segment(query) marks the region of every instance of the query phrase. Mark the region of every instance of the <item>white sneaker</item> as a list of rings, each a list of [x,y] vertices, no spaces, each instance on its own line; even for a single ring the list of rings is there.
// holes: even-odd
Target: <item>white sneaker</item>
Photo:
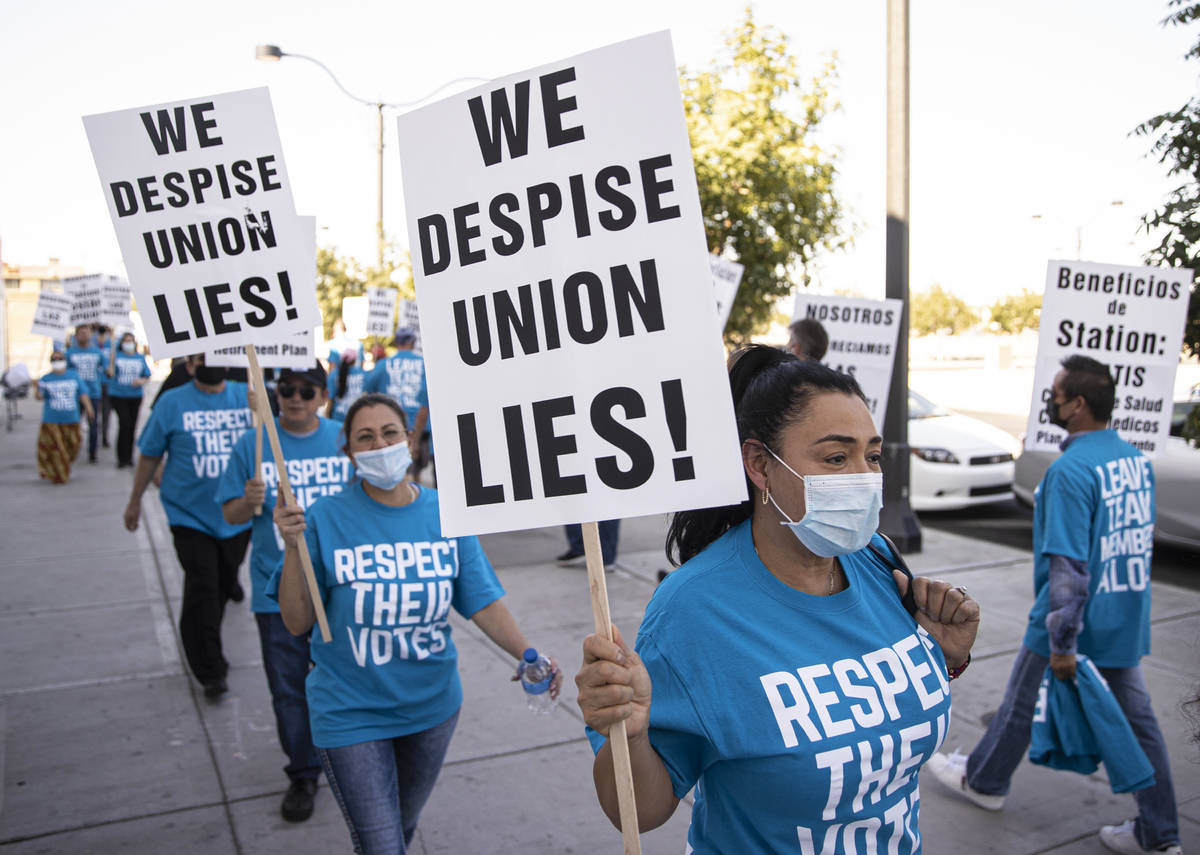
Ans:
[[[1182,855],[1181,845],[1175,844],[1170,844],[1155,850],[1149,850],[1143,849],[1137,840],[1134,831],[1135,820],[1129,820],[1119,825],[1101,827],[1099,834],[1100,840],[1110,850],[1127,855],[1141,855],[1146,852],[1165,853],[1169,855]]]
[[[967,756],[956,750],[950,755],[936,753],[927,761],[925,768],[929,770],[938,781],[951,791],[984,809],[997,812],[1003,808],[1005,796],[982,793],[970,787],[966,781],[966,770]]]

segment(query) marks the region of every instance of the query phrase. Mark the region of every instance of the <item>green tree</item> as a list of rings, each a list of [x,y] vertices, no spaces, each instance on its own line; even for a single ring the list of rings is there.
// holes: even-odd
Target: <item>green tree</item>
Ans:
[[[960,333],[978,322],[978,315],[962,299],[935,284],[927,291],[914,294],[910,298],[911,330],[918,335],[927,335],[941,332]]]
[[[709,250],[728,254],[746,267],[724,334],[729,344],[740,344],[769,325],[776,301],[790,293],[817,249],[841,247],[841,207],[834,194],[835,156],[817,145],[813,137],[832,104],[829,91],[836,74],[831,60],[806,86],[800,78],[785,35],[756,24],[748,6],[742,23],[726,37],[726,52],[707,69],[693,73],[681,68],[681,84]]]
[[[366,284],[358,272],[358,265],[353,258],[339,256],[335,247],[320,247],[317,253],[317,276],[316,289],[318,304],[321,312],[324,335],[328,340],[333,334],[333,325],[342,316],[342,301],[345,297],[362,295],[365,291]]]
[[[1192,97],[1180,109],[1153,117],[1136,128],[1134,133],[1153,138],[1152,150],[1160,163],[1167,165],[1167,175],[1180,178],[1181,184],[1169,194],[1163,206],[1142,218],[1147,231],[1163,230],[1163,239],[1147,256],[1146,263],[1189,268],[1194,272],[1183,344],[1184,353],[1200,357],[1200,97]],[[1161,22],[1165,26],[1183,26],[1200,21],[1200,3],[1186,3],[1182,0],[1168,0],[1168,6],[1176,10]],[[1200,37],[1185,54],[1184,59],[1200,59]]]
[[[1007,333],[1018,333],[1027,329],[1038,330],[1043,295],[1024,289],[1020,295],[1008,295],[999,299],[989,310],[991,327],[1000,332]]]

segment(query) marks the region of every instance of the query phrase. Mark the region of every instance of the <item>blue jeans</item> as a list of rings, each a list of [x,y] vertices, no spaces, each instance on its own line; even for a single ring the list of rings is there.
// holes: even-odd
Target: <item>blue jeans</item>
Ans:
[[[286,628],[279,613],[256,613],[263,663],[270,691],[280,745],[289,761],[284,770],[289,779],[317,779],[321,770],[321,760],[312,742],[306,696],[305,682],[309,669],[309,633],[294,637]]]
[[[601,546],[602,560],[606,566],[615,562],[617,557],[620,520],[610,520],[598,522],[598,533]],[[585,551],[581,524],[569,524],[565,526],[569,550],[582,555]]]
[[[967,783],[974,789],[985,794],[1004,795],[1008,793],[1012,776],[1030,746],[1032,718],[1040,684],[1050,661],[1022,645],[1016,657],[1003,700],[980,741],[969,755],[967,763]],[[1126,716],[1139,743],[1155,771],[1155,786],[1134,792],[1138,810],[1134,834],[1142,848],[1153,849],[1180,841],[1175,799],[1166,749],[1139,666],[1131,668],[1099,668]]]
[[[420,813],[435,784],[458,719],[457,710],[448,720],[425,731],[390,739],[371,741],[338,748],[318,749],[330,787],[347,822],[356,855],[403,855],[415,832]]]

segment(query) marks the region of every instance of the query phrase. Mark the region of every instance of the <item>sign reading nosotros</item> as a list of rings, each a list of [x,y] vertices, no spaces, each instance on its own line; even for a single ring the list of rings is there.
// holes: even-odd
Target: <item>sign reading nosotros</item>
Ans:
[[[1091,357],[1107,365],[1117,387],[1111,425],[1121,436],[1150,457],[1158,453],[1169,435],[1174,380],[1181,348],[1193,271],[1183,268],[1157,268],[1102,264],[1092,262],[1051,260],[1049,264],[1040,320],[1038,352],[1025,449],[1057,451],[1066,432],[1050,424],[1045,406],[1052,396],[1052,384],[1064,357],[1077,354]]]
[[[887,407],[901,317],[902,301],[893,298],[880,301],[857,298],[814,295],[798,292],[795,301],[792,322],[807,319],[818,321],[828,334],[829,344],[822,363],[834,369],[854,376],[864,393],[875,424],[882,429]]]
[[[264,88],[84,117],[84,122],[135,298],[143,317],[151,350],[158,359],[253,342],[270,326],[273,335],[307,330],[319,323],[311,267],[307,265],[303,227],[296,216],[268,93]]]
[[[488,84],[400,117],[400,149],[434,434],[438,437],[441,522],[446,536],[624,517],[740,502],[746,494],[720,339],[712,334],[716,321],[698,197],[669,33],[634,39]]]

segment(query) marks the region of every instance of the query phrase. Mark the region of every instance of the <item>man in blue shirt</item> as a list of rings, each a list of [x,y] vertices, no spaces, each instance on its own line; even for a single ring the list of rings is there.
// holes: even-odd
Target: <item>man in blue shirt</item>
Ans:
[[[291,780],[280,809],[284,819],[291,822],[305,821],[312,815],[321,763],[312,741],[305,685],[310,659],[309,632],[294,637],[282,622],[277,601],[266,596],[266,585],[283,563],[282,542],[273,522],[272,511],[277,501],[279,480],[277,464],[269,444],[264,443],[261,471],[254,471],[255,436],[252,430],[239,439],[218,489],[216,499],[221,505],[225,520],[231,524],[252,523],[251,578],[251,606],[258,626],[262,656],[272,700],[280,745],[289,759],[285,772]],[[276,422],[290,487],[299,506],[305,509],[319,497],[339,493],[353,474],[352,464],[339,448],[340,422],[319,417],[318,413],[327,404],[325,370],[316,363],[307,370],[283,369],[275,387],[281,410]]]
[[[102,396],[102,378],[107,366],[107,354],[97,346],[91,337],[91,326],[81,325],[75,330],[74,341],[66,351],[66,356],[70,367],[75,370],[85,387],[86,393],[91,401],[96,405],[87,420],[88,426],[88,454],[90,463],[96,463],[100,433],[97,420]]]
[[[1100,830],[1101,843],[1116,853],[1181,852],[1177,812],[1166,749],[1140,670],[1140,658],[1149,653],[1150,573],[1154,518],[1154,475],[1148,458],[1108,428],[1117,390],[1107,366],[1089,357],[1075,354],[1063,360],[1046,407],[1049,422],[1067,431],[1062,455],[1051,464],[1036,491],[1034,516],[1035,604],[1001,704],[979,744],[968,754],[937,755],[928,763],[936,778],[957,794],[986,809],[1001,810],[1013,774],[1030,745],[1032,717],[1042,676],[1048,666],[1058,680],[1074,680],[1077,651],[1091,658],[1111,688],[1154,770],[1155,785],[1136,791],[1138,818]]]
[[[141,514],[141,498],[165,454],[166,458],[159,495],[169,522],[179,563],[184,573],[183,598],[180,614],[180,634],[188,664],[210,699],[227,691],[226,675],[229,666],[223,655],[220,630],[225,606],[237,587],[237,571],[245,555],[250,534],[248,525],[227,523],[214,499],[219,482],[239,437],[252,426],[245,384],[226,380],[226,368],[206,366],[203,354],[189,357],[186,364],[193,381],[163,394],[154,407],[138,441],[139,458],[124,519],[127,530],[135,531]]]
[[[402,327],[396,330],[393,341],[398,350],[394,355],[378,362],[364,383],[364,391],[387,394],[399,403],[404,411],[410,431],[410,451],[413,461],[410,471],[413,480],[417,480],[424,467],[433,461],[431,434],[427,429],[429,415],[426,373],[423,357],[414,352],[417,334],[412,328]]]

